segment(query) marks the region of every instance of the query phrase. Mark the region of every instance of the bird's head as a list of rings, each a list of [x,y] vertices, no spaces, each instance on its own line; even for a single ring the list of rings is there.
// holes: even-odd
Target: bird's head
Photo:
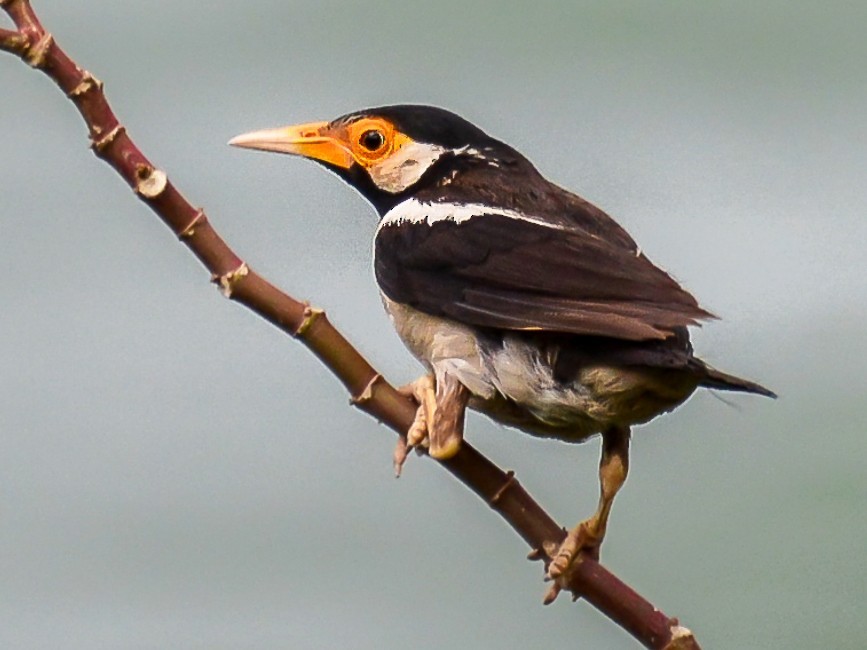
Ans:
[[[516,155],[512,149],[494,139],[466,120],[444,109],[419,105],[396,105],[356,111],[327,122],[316,122],[251,132],[233,138],[229,144],[234,146],[297,155],[317,161],[340,176],[367,198],[382,215],[407,195],[459,173],[469,163],[482,161],[497,166],[499,157]]]

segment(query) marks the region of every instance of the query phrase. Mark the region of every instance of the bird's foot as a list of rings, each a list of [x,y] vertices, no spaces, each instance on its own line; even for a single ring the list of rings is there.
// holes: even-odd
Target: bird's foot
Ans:
[[[393,465],[396,479],[400,477],[402,473],[402,469],[410,453],[414,449],[418,456],[426,453],[429,446],[429,440],[426,417],[422,406],[418,407],[414,420],[406,434],[400,434],[393,453]]]
[[[552,603],[563,589],[567,588],[571,580],[572,571],[583,555],[598,561],[600,548],[604,535],[604,530],[599,530],[598,521],[595,517],[591,518],[580,523],[576,527],[569,531],[549,564],[546,577],[552,583],[545,595],[543,601],[546,605]]]
[[[464,413],[469,397],[469,392],[458,380],[446,374],[438,384],[433,374],[428,374],[407,385],[398,389],[400,393],[415,400],[418,406],[414,420],[405,436],[399,440],[394,453],[395,472],[398,477],[410,450],[414,448],[420,453],[426,449],[431,456],[439,460],[445,460],[455,455],[460,447],[463,436]]]
[[[398,393],[415,401],[418,405],[414,420],[406,434],[406,440],[408,448],[429,447],[430,442],[429,435],[428,423],[432,421],[437,408],[436,397],[436,385],[434,376],[429,374],[423,376],[412,382],[397,389]]]
[[[393,456],[395,475],[399,477],[410,451],[414,449],[420,454],[430,447],[430,440],[428,424],[436,410],[436,395],[435,380],[433,375],[424,375],[415,381],[397,389],[400,394],[414,400],[418,405],[414,419],[406,434],[399,437]]]

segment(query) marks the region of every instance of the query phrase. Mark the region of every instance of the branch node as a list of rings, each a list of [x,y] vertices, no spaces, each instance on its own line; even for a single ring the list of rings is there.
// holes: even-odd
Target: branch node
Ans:
[[[38,41],[32,44],[26,51],[23,56],[26,63],[34,68],[42,68],[45,63],[48,51],[54,40],[52,35],[46,32],[40,37]]]
[[[142,165],[137,168],[136,172],[137,182],[135,188],[135,192],[145,199],[155,199],[166,189],[168,182],[167,175],[161,170],[148,166]]]
[[[294,333],[294,337],[302,338],[312,326],[318,318],[324,315],[324,311],[313,307],[308,304],[305,307],[302,321]]]
[[[506,473],[507,480],[498,489],[489,500],[489,505],[492,507],[497,504],[504,494],[509,488],[517,483],[514,471],[508,470]]]
[[[203,209],[199,208],[194,217],[187,226],[183,228],[177,233],[177,237],[182,240],[190,238],[194,235],[196,226],[203,222],[207,219]]]
[[[675,622],[670,629],[671,636],[669,641],[665,646],[663,650],[689,650],[696,647],[694,635],[691,630],[678,624]]]
[[[248,275],[250,271],[246,263],[242,262],[237,268],[222,275],[216,275],[212,276],[212,282],[218,284],[223,295],[227,298],[231,298],[234,290],[238,282]]]
[[[349,400],[351,405],[358,406],[363,404],[373,399],[373,393],[375,384],[383,379],[379,373],[375,373],[368,383],[365,386],[359,395],[352,395]]]
[[[125,128],[121,125],[117,125],[109,132],[103,136],[98,138],[95,133],[91,138],[91,147],[95,153],[99,154],[103,151],[116,140],[118,136],[125,132]]]
[[[88,71],[84,71],[81,82],[72,90],[66,95],[71,99],[74,99],[83,95],[90,90],[93,89],[101,90],[103,87],[103,82],[96,78]]]

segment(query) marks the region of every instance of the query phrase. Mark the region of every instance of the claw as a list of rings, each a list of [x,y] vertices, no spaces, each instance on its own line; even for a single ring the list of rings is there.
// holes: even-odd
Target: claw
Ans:
[[[543,605],[549,605],[554,602],[557,598],[562,588],[557,582],[553,582],[550,586],[543,598]]]
[[[412,398],[419,405],[414,420],[407,433],[407,447],[413,447],[418,451],[425,447],[433,458],[442,460],[450,458],[456,454],[461,444],[465,409],[469,398],[469,391],[456,379],[448,375],[443,375],[438,383],[431,373],[397,390],[402,394]]]
[[[399,478],[402,472],[402,468],[406,461],[410,448],[407,442],[407,436],[400,435],[396,444],[393,454],[393,465],[395,476],[395,478]]]

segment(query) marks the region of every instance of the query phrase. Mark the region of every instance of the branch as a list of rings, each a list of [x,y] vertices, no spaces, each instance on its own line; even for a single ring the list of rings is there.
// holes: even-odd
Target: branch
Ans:
[[[346,387],[354,405],[403,435],[411,424],[417,407],[393,388],[330,323],[324,312],[291,298],[264,279],[235,254],[213,228],[203,209],[192,206],[157,167],[138,149],[109,106],[100,81],[76,65],[44,30],[28,0],[0,0],[0,7],[12,18],[17,30],[0,29],[0,49],[14,53],[31,66],[47,74],[76,106],[88,127],[92,151],[111,166],[205,266],[225,296],[251,309],[276,327],[303,342]],[[465,441],[456,456],[440,464],[477,494],[513,528],[532,547],[530,557],[548,564],[564,536],[564,530],[540,507],[520,485],[512,472],[505,473]],[[699,646],[691,632],[650,604],[591,557],[581,557],[568,584],[575,598],[582,597],[624,628],[647,648],[670,650],[697,650]]]

